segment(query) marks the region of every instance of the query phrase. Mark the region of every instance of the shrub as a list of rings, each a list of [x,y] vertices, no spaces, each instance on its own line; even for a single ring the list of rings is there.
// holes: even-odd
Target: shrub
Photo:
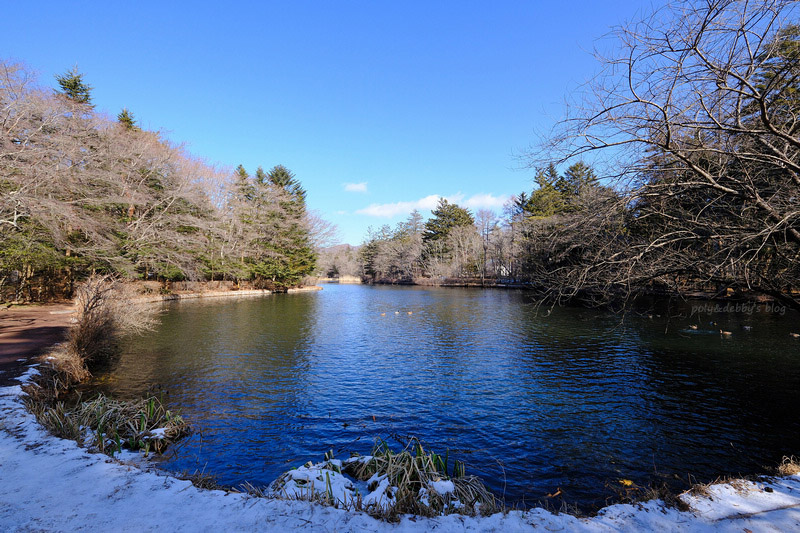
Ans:
[[[155,307],[145,302],[135,300],[132,289],[109,276],[92,275],[77,291],[76,298],[77,315],[75,324],[68,334],[66,350],[82,361],[89,370],[106,363],[116,353],[120,336],[127,333],[141,333],[153,328],[155,320]]]

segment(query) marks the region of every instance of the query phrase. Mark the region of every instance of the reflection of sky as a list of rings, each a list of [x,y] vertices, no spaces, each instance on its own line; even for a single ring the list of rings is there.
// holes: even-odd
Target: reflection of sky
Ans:
[[[740,328],[731,338],[684,333],[690,319],[609,315],[599,311],[563,308],[537,314],[523,294],[510,291],[326,285],[322,292],[203,304],[182,304],[165,316],[162,330],[134,345],[118,367],[116,387],[142,389],[154,381],[168,385],[172,402],[202,431],[190,439],[168,465],[174,469],[206,467],[228,483],[268,483],[289,466],[320,459],[326,451],[368,453],[375,437],[418,435],[439,452],[449,449],[497,490],[515,501],[535,501],[560,486],[570,502],[603,504],[605,483],[625,477],[644,484],[675,473],[709,479],[725,473],[753,472],[800,448],[800,424],[784,406],[800,401],[800,358],[787,331],[791,320],[755,322],[747,334]]]

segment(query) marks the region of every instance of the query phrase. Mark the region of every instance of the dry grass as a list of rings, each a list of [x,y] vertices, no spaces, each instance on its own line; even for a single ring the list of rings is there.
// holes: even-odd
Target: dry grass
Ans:
[[[426,452],[418,439],[412,437],[401,451],[395,452],[382,440],[378,440],[370,456],[355,455],[343,463],[326,454],[326,461],[317,465],[309,463],[297,471],[300,475],[293,475],[294,471],[288,472],[276,480],[267,491],[248,485],[242,487],[247,493],[258,496],[270,494],[285,498],[307,500],[350,510],[362,511],[386,521],[397,521],[402,514],[410,514],[432,517],[446,514],[487,515],[505,510],[504,506],[484,485],[478,477],[465,475],[463,462],[455,461],[451,465],[447,454],[442,456],[430,451]],[[367,484],[366,493],[362,494],[357,486],[352,485],[341,494],[342,485],[332,481],[342,474]],[[317,482],[305,477],[310,474]]]
[[[777,467],[777,471],[779,475],[784,476],[796,475],[800,474],[800,460],[794,456],[788,457],[784,456],[781,464]]]
[[[41,358],[41,374],[32,385],[25,388],[29,395],[51,403],[68,394],[77,385],[84,382],[91,377],[91,371],[108,363],[117,352],[118,342],[122,335],[132,333],[142,333],[151,329],[156,323],[158,308],[136,299],[135,288],[123,284],[108,276],[93,276],[77,289],[75,301],[76,311],[75,322],[68,332],[66,341]]]
[[[181,417],[172,413],[164,406],[163,397],[153,396],[139,400],[119,401],[101,395],[84,402],[75,391],[76,386],[91,377],[91,370],[109,362],[117,352],[118,341],[122,334],[143,332],[152,328],[156,319],[156,308],[135,298],[132,287],[126,286],[107,276],[91,276],[76,292],[76,321],[68,333],[67,340],[42,358],[41,372],[34,382],[26,386],[28,408],[35,414],[40,423],[57,436],[72,439],[111,455],[125,448],[135,450],[162,452],[169,444],[187,433],[188,427]]]
[[[91,276],[77,291],[75,301],[77,309],[77,322],[69,333],[66,345],[67,350],[82,360],[89,369],[107,363],[116,352],[120,336],[129,333],[142,333],[153,328],[156,320],[156,307],[135,298],[136,294],[131,286],[120,283],[110,276]]]
[[[625,479],[620,479],[613,482],[606,482],[606,489],[614,495],[606,500],[606,505],[617,503],[627,503],[629,504],[646,502],[652,500],[661,500],[666,506],[678,509],[684,511],[689,509],[688,505],[671,489],[667,483],[662,482],[659,484],[653,483],[643,486],[639,486],[631,480]],[[704,486],[695,484],[691,490],[704,491]]]
[[[28,406],[43,426],[56,436],[71,439],[112,456],[123,449],[142,450],[147,454],[151,451],[161,453],[172,443],[188,433],[188,426],[182,418],[166,409],[162,398],[155,396],[139,400],[125,401],[114,400],[103,395],[99,395],[91,401],[78,401],[72,404],[60,401],[50,405],[32,398],[28,399]]]
[[[379,440],[373,449],[371,456],[357,460],[347,461],[342,471],[361,481],[366,481],[375,476],[385,476],[394,489],[393,496],[395,503],[388,508],[379,510],[379,514],[391,517],[401,514],[410,513],[425,516],[434,516],[451,513],[491,515],[504,507],[476,476],[465,476],[465,464],[455,460],[450,468],[449,454],[439,455],[432,451],[426,453],[421,442],[415,438],[411,438],[405,448],[398,453],[394,453],[385,441]],[[434,483],[441,481],[452,481],[455,491],[447,494],[440,494],[432,488]]]
[[[174,475],[179,479],[190,481],[197,488],[208,490],[223,490],[227,492],[238,492],[220,484],[217,479],[213,474],[206,473],[205,470],[201,471],[195,471],[191,474],[187,471]]]

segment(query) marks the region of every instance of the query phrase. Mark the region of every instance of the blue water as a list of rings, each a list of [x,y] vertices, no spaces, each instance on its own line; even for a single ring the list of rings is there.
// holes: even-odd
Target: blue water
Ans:
[[[470,289],[325,285],[323,291],[252,299],[191,301],[169,306],[157,332],[128,340],[118,365],[97,380],[101,387],[123,397],[140,395],[155,385],[167,391],[168,403],[189,420],[196,432],[162,460],[161,467],[175,471],[202,471],[216,475],[221,483],[266,485],[291,466],[321,460],[328,449],[345,458],[349,452],[368,453],[377,436],[396,442],[414,434],[439,453],[448,449],[510,504],[533,505],[561,487],[563,500],[587,509],[604,505],[622,478],[642,484],[667,482],[676,488],[722,475],[757,473],[780,462],[783,455],[800,454],[800,340],[788,336],[800,323],[796,314],[729,312],[689,317],[690,307],[623,316],[601,311],[570,308],[538,309],[525,292]],[[721,337],[719,328],[733,332]]]

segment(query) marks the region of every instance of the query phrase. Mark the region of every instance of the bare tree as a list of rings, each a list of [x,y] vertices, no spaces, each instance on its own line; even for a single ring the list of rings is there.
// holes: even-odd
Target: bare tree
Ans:
[[[484,283],[487,276],[487,271],[490,261],[490,257],[489,252],[492,247],[492,242],[498,236],[499,222],[494,212],[490,210],[482,209],[476,213],[476,226],[480,235],[482,252],[480,259],[480,270],[482,283]]]
[[[268,270],[276,283],[296,283],[296,270],[313,268],[314,255],[306,244],[309,232],[320,241],[330,237],[333,227],[306,211],[299,184],[289,192],[276,184],[258,180],[252,195],[237,195],[235,176],[188,154],[182,146],[171,143],[158,133],[127,126],[95,111],[86,101],[39,87],[23,65],[0,61],[0,278],[1,297],[5,297],[4,287],[14,287],[16,300],[71,295],[75,277],[85,277],[93,272],[114,273],[126,278],[158,279],[164,281],[190,279],[251,278]]]
[[[338,227],[334,224],[324,219],[318,211],[312,210],[306,211],[305,221],[310,237],[312,246],[317,250],[334,245],[337,242],[339,242]]]
[[[532,155],[531,166],[540,167],[553,158],[562,161],[605,153],[607,164],[603,179],[613,179],[622,197],[618,209],[607,209],[598,227],[613,228],[622,209],[626,214],[624,229],[593,250],[603,251],[592,260],[583,255],[564,281],[575,290],[590,287],[625,291],[650,285],[679,291],[688,285],[743,289],[769,294],[800,309],[800,298],[791,290],[800,284],[800,208],[797,199],[800,195],[800,103],[796,95],[800,76],[800,31],[790,23],[797,18],[797,3],[786,0],[755,2],[735,0],[709,0],[705,2],[678,1],[614,32],[620,45],[614,57],[600,57],[604,68],[588,87],[584,101],[573,107],[569,117],[559,124],[551,142]],[[596,233],[585,235],[597,244]]]

